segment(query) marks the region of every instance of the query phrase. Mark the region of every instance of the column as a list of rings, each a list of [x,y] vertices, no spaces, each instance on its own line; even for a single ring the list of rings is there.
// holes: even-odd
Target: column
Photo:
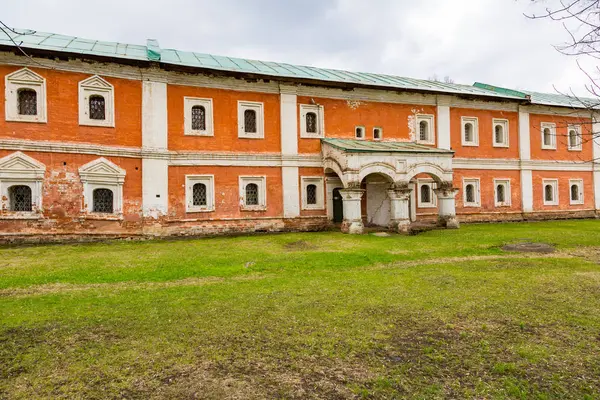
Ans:
[[[445,226],[446,228],[453,229],[459,228],[459,223],[456,218],[455,203],[455,197],[458,192],[458,188],[453,188],[451,182],[442,184],[440,188],[434,189],[436,195],[438,200],[438,211],[439,209],[438,224],[441,226]]]
[[[344,189],[340,191],[343,201],[343,211],[344,219],[342,223],[341,230],[343,233],[354,234],[363,234],[364,226],[362,220],[361,199],[365,190],[361,189]]]
[[[600,117],[594,114],[592,117],[593,124],[592,122],[593,147],[593,160],[594,158],[593,167],[594,195],[596,213],[600,212],[600,136]]]
[[[441,149],[451,149],[450,124],[450,98],[445,96],[438,96],[437,103],[437,147]]]
[[[390,229],[397,232],[402,233],[408,232],[410,224],[410,218],[409,199],[412,191],[407,187],[400,189],[392,189],[388,190],[388,195],[390,199]]]
[[[292,218],[300,216],[300,199],[299,176],[299,168],[292,163],[286,160],[286,156],[296,156],[298,153],[298,129],[297,96],[295,87],[282,85],[280,88],[280,108],[281,130],[282,175],[283,207],[284,218]]]
[[[142,199],[143,217],[157,218],[167,214],[168,202],[168,171],[167,142],[167,82],[149,81],[143,81],[142,87]]]
[[[529,113],[520,109],[519,112],[519,147],[521,175],[521,193],[522,211],[525,213],[533,211],[533,189],[532,172],[531,168],[527,163],[530,159],[530,128]]]

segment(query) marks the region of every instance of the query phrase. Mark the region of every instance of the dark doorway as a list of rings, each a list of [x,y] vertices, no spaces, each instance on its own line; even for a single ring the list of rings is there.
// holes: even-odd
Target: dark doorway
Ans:
[[[340,193],[340,189],[342,188],[335,188],[333,191],[333,221],[336,223],[341,223],[343,220],[343,203],[342,196]]]

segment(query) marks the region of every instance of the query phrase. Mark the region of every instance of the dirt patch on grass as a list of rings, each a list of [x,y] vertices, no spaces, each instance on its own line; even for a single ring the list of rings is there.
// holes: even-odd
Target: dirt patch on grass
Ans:
[[[284,247],[286,250],[293,251],[299,251],[314,250],[319,249],[317,248],[319,247],[312,243],[307,242],[303,240],[297,240],[299,241],[290,242],[285,244]]]
[[[502,247],[502,250],[507,251],[513,252],[532,253],[542,253],[546,254],[555,252],[555,247],[551,245],[546,243],[526,242],[519,243],[507,244]]]

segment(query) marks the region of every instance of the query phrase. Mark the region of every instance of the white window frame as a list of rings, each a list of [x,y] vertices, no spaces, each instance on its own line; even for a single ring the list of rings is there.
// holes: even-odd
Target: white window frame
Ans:
[[[567,140],[568,150],[571,151],[582,151],[582,145],[581,126],[579,125],[568,125],[567,134]],[[577,145],[575,146],[571,146],[570,140],[570,136],[569,134],[571,130],[575,130],[577,137]]]
[[[543,204],[547,206],[558,206],[559,204],[559,198],[558,179],[543,179],[542,182],[542,189],[541,193],[542,193]],[[546,199],[545,192],[545,188],[547,185],[551,185],[553,190],[553,200],[551,201],[547,201]]]
[[[123,187],[126,171],[104,157],[101,157],[86,164],[79,168],[79,173],[81,181],[83,185],[83,195],[84,199],[83,204],[82,213],[87,214],[91,217],[121,216],[123,209]],[[110,189],[113,193],[113,213],[97,213],[93,212],[93,193],[95,189],[102,189]]]
[[[5,121],[12,121],[25,122],[44,123],[48,122],[47,121],[46,79],[40,75],[32,71],[28,68],[23,68],[5,76]],[[36,95],[37,115],[22,115],[18,113],[18,91],[21,89],[31,89],[36,91]]]
[[[415,128],[416,142],[423,144],[435,144],[434,125],[434,116],[429,114],[417,114],[415,117]],[[428,137],[425,141],[420,139],[420,122],[425,120],[428,124],[428,131],[427,133]]]
[[[495,207],[511,207],[511,188],[510,179],[501,178],[503,179],[493,179],[494,189],[494,201]],[[498,202],[497,189],[498,185],[504,185],[505,202]]]
[[[325,210],[324,195],[324,177],[320,176],[301,176],[302,200],[302,210]],[[311,184],[316,185],[317,191],[316,196],[317,204],[307,204],[307,186]]]
[[[319,105],[300,104],[300,138],[321,138],[325,136],[324,115],[324,107]],[[305,130],[307,129],[306,122],[306,114],[310,112],[314,112],[317,116],[317,133],[309,133]]]
[[[569,182],[569,194],[570,204],[573,205],[579,205],[584,204],[584,190],[583,179],[570,179]],[[571,197],[571,186],[572,186],[575,185],[578,187],[579,196],[579,200],[573,200]]]
[[[480,192],[480,178],[463,178],[463,203],[464,207],[481,207]],[[475,190],[475,202],[467,202],[466,186],[470,184],[473,185]]]
[[[187,97],[184,97],[184,135],[195,136],[214,136],[213,107],[213,102],[211,98],[205,98]],[[193,129],[192,126],[192,108],[195,106],[202,106],[205,110],[205,130]]]
[[[509,146],[509,123],[508,119],[492,118],[492,129],[493,143],[493,147],[497,147],[508,148]],[[496,142],[496,131],[495,129],[497,125],[501,125],[503,128],[503,132],[504,142],[500,143]]]
[[[381,141],[383,138],[383,128],[378,126],[377,126],[373,128],[373,133],[372,131],[373,136],[373,140],[377,141]],[[380,134],[380,137],[378,138],[375,137],[375,130],[379,130]]]
[[[114,86],[99,76],[95,75],[79,82],[78,87],[79,119],[79,125],[88,126],[111,127],[115,127],[114,108]],[[105,119],[101,120],[91,119],[89,113],[89,98],[94,95],[102,96],[105,101]]]
[[[366,131],[365,126],[359,125],[358,125],[354,127],[355,139],[360,140],[365,140],[366,138]],[[356,133],[358,129],[361,129],[362,133],[362,136],[360,137],[357,136]]]
[[[38,218],[42,211],[42,188],[46,168],[45,165],[33,158],[28,156],[18,151],[0,159],[0,204],[1,208],[0,219],[21,219]],[[28,186],[31,190],[32,194],[32,211],[10,211],[10,203],[9,188],[16,185]]]
[[[244,101],[238,101],[238,137],[248,139],[264,139],[264,103],[260,102]],[[249,133],[245,132],[244,121],[244,112],[247,110],[253,110],[256,112],[257,120],[257,133]]]
[[[185,175],[186,184],[185,188],[186,208],[186,213],[205,212],[211,212],[215,210],[215,200],[214,179],[214,175]],[[197,206],[193,205],[193,186],[198,183],[202,183],[206,186],[207,194],[206,192],[207,202],[206,206]]]
[[[478,118],[476,117],[461,116],[461,142],[463,146],[479,146],[479,139]],[[467,123],[471,123],[473,127],[473,141],[466,141],[465,136],[465,126]]]
[[[417,179],[417,204],[418,208],[433,208],[437,207],[437,197],[434,191],[436,187],[435,183],[433,179]],[[431,194],[431,202],[422,202],[421,197],[421,186],[429,186]]]
[[[265,211],[267,207],[267,199],[266,180],[266,176],[239,176],[239,185],[240,207],[243,211]],[[251,183],[255,183],[258,187],[259,203],[258,205],[246,205],[246,201],[245,197],[246,193],[246,185]]]
[[[555,150],[557,149],[556,132],[556,124],[554,123],[543,122],[540,124],[541,144],[541,148],[547,150]],[[544,132],[545,128],[550,130],[551,138],[551,144],[547,146],[544,142]]]

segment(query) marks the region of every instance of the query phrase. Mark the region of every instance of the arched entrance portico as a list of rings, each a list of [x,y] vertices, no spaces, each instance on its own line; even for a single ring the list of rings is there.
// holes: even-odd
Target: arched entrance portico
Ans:
[[[398,232],[407,232],[410,224],[410,209],[409,204],[412,187],[409,180],[420,174],[428,174],[436,181],[437,187],[434,191],[438,201],[438,223],[449,228],[459,228],[456,218],[454,198],[457,191],[452,185],[452,151],[433,148],[412,143],[400,142],[368,142],[355,140],[333,139],[323,139],[322,153],[326,172],[337,174],[343,189],[338,190],[343,202],[343,220],[341,228],[343,232],[354,234],[363,232],[365,222],[379,226],[386,225],[391,229]]]

